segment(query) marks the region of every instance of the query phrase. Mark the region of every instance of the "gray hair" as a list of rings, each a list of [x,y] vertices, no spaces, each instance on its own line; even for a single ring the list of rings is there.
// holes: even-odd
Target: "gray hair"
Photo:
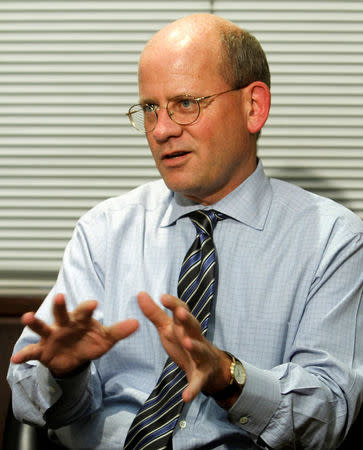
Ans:
[[[233,28],[221,28],[221,38],[222,58],[220,62],[220,70],[223,77],[229,84],[235,88],[245,86],[255,81],[263,81],[270,89],[270,71],[266,56],[258,40],[252,35],[245,30]]]

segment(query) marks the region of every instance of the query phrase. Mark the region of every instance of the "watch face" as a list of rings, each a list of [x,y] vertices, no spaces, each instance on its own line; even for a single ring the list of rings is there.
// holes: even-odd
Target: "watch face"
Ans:
[[[244,384],[246,376],[242,366],[240,363],[236,362],[234,369],[234,377],[238,384]]]

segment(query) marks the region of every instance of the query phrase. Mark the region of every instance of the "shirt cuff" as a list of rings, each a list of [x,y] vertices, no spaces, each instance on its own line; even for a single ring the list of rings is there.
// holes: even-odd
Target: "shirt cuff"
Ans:
[[[87,396],[87,388],[91,370],[88,363],[83,369],[72,374],[64,378],[55,378],[48,369],[47,379],[50,386],[56,385],[56,390],[60,392],[59,399],[44,413],[44,418],[50,428],[56,429],[72,422],[79,416],[86,410],[85,393]]]
[[[42,399],[45,399],[45,404],[49,407],[45,409],[47,409],[53,405],[62,395],[62,391],[60,387],[48,369],[42,363],[38,363],[36,367],[36,377],[38,381],[39,390],[41,394]],[[45,411],[43,409],[43,414]]]
[[[90,363],[87,363],[78,370],[67,376],[62,378],[58,378],[54,377],[55,381],[61,389],[63,394],[62,397],[62,403],[71,403],[80,398],[87,387],[89,378],[90,370]]]
[[[54,405],[58,400],[62,399],[62,404],[68,404],[77,401],[87,387],[90,369],[90,364],[83,366],[82,370],[76,372],[71,376],[63,378],[55,378],[49,370],[45,366],[40,363],[37,367],[37,375],[39,382],[40,389],[42,390],[43,397],[47,399],[49,405]]]
[[[257,368],[241,360],[246,372],[246,381],[242,393],[238,399],[228,412],[229,419],[232,423],[241,428],[245,431],[254,435],[259,436],[267,425],[281,402],[281,397],[279,381],[268,371]]]

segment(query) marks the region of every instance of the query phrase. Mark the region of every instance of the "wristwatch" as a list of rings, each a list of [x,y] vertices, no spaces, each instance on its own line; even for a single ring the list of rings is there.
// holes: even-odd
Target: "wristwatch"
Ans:
[[[240,394],[246,381],[246,373],[243,364],[238,360],[231,354],[226,351],[224,352],[231,358],[230,371],[231,377],[229,385],[217,393],[213,394],[213,398],[217,401],[222,401],[236,394]]]
[[[244,388],[243,387],[246,381],[246,373],[243,364],[238,360],[231,354],[225,351],[225,352],[232,360],[230,367],[230,371],[231,375],[230,385],[235,384],[235,385],[240,388]]]

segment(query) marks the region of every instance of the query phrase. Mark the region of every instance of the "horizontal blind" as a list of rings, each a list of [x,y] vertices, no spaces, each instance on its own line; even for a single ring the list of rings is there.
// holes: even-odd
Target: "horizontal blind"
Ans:
[[[363,11],[362,2],[248,1],[53,1],[0,1],[0,295],[45,294],[53,283],[60,265],[62,254],[78,217],[102,199],[123,193],[142,183],[159,177],[143,136],[133,131],[123,113],[137,98],[137,65],[139,54],[150,36],[168,22],[191,13],[213,11],[251,31],[260,39],[269,59],[272,73],[272,113],[260,140],[259,151],[269,174],[295,183],[345,204],[363,217],[362,143],[363,125]]]
[[[262,133],[259,145],[259,152],[269,175],[284,179],[344,204],[363,218],[363,1],[357,1],[224,1],[214,1],[214,10],[216,14],[231,20],[251,32],[260,40],[269,61],[272,78],[272,104],[270,117]]]
[[[0,295],[44,295],[53,283],[59,268],[64,249],[78,217],[91,207],[105,198],[121,194],[145,182],[159,177],[144,137],[132,129],[123,113],[137,100],[137,66],[139,55],[147,40],[166,23],[194,12],[210,12],[210,1],[0,1]]]

